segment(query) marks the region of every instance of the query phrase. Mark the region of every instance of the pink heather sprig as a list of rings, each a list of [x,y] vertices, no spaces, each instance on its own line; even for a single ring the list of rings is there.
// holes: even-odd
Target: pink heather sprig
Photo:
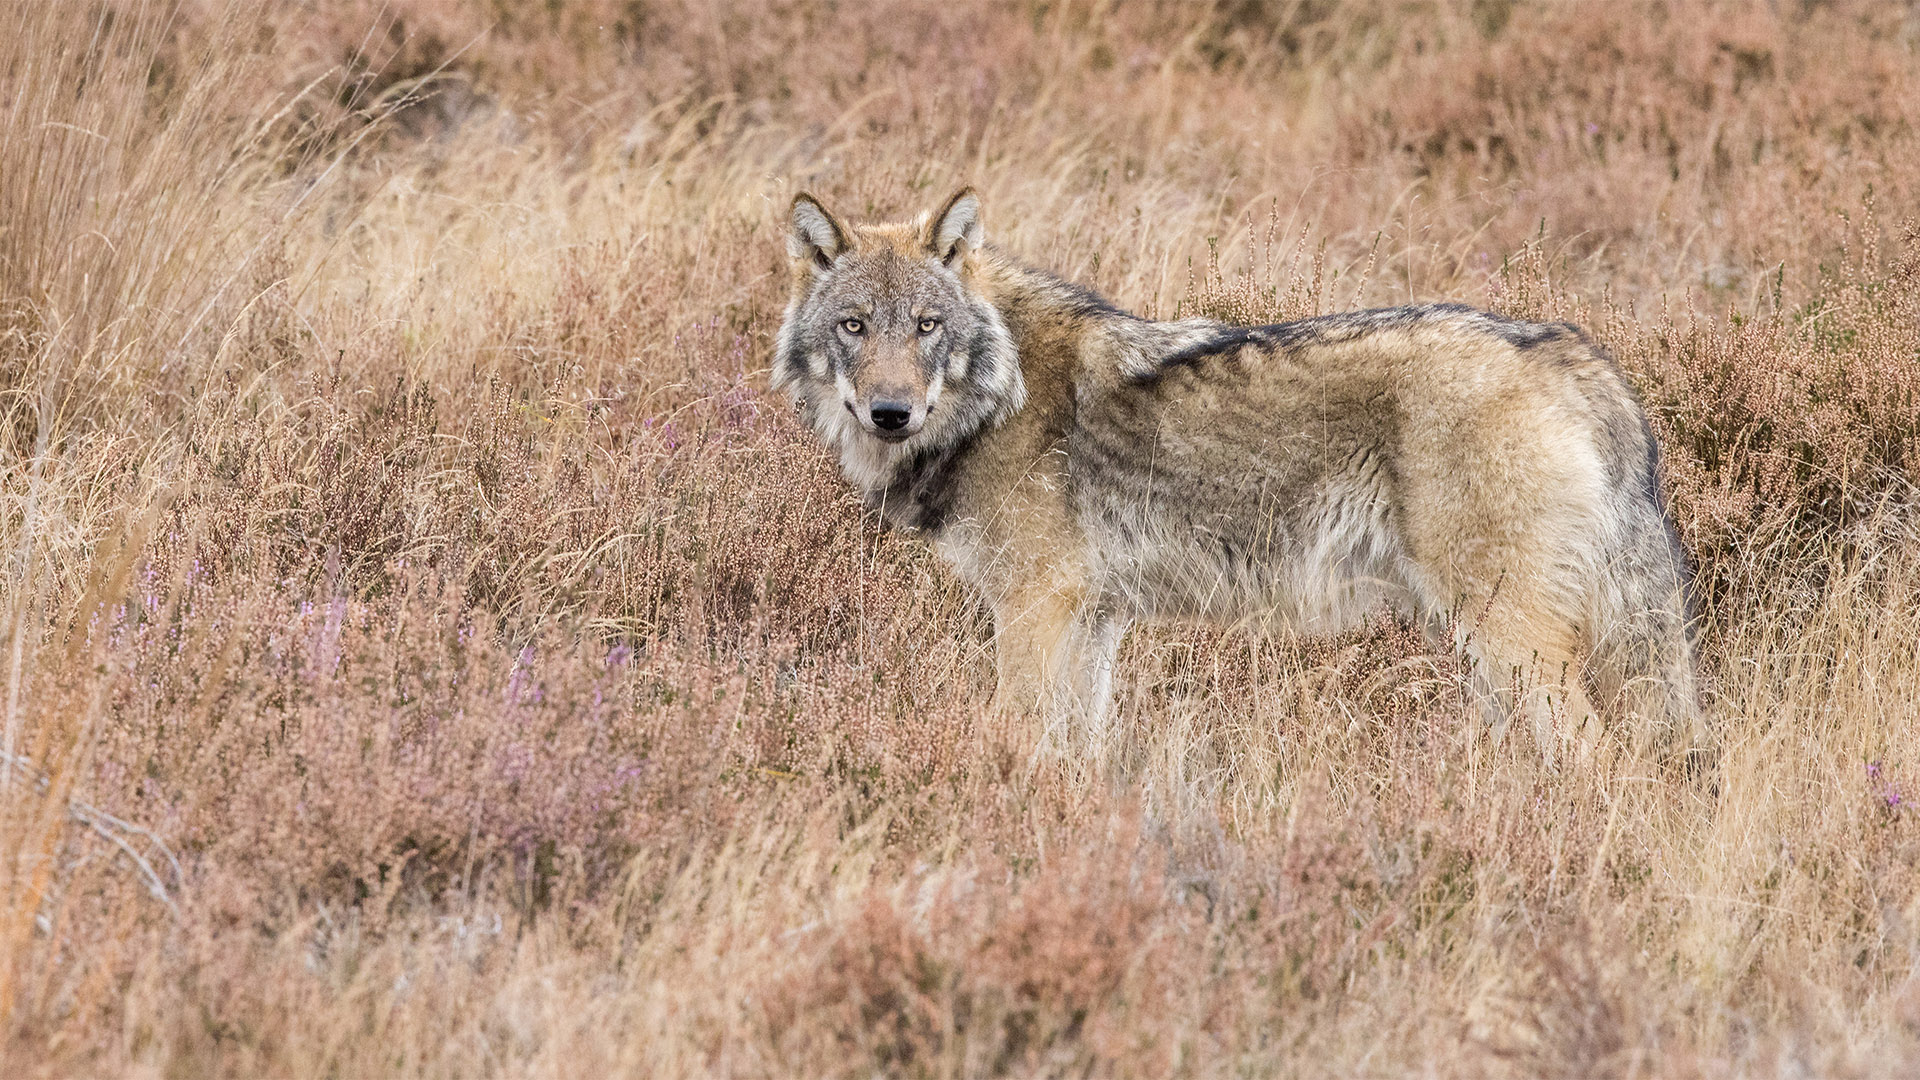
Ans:
[[[1880,759],[1866,764],[1866,773],[1870,785],[1874,790],[1874,796],[1888,812],[1897,813],[1911,808],[1911,804],[1886,775],[1886,771]]]

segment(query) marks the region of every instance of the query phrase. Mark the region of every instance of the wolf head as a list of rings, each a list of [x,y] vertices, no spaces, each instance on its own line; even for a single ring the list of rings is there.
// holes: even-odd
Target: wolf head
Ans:
[[[1023,405],[1025,392],[1015,347],[997,309],[977,291],[982,236],[977,195],[968,188],[952,196],[937,213],[908,224],[847,227],[807,193],[795,197],[790,212],[791,297],[778,338],[772,383],[792,396],[805,419],[839,455],[850,481],[868,491],[884,487],[898,463],[953,447],[982,428],[998,423]]]

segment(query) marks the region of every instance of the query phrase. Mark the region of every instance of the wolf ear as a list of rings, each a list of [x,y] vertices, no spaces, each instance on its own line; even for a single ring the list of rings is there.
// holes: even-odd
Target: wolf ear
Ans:
[[[973,188],[967,187],[954,194],[932,218],[927,228],[926,245],[930,253],[950,268],[957,268],[967,252],[979,248],[984,238],[979,220],[979,199]]]
[[[795,197],[790,210],[791,231],[788,238],[788,252],[793,259],[810,261],[819,271],[830,269],[833,262],[851,246],[846,231],[821,203],[809,194],[801,193]]]

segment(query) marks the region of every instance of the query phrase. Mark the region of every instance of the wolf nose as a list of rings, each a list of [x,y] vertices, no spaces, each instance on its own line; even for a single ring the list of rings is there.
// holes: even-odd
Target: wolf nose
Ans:
[[[883,430],[896,431],[906,426],[911,418],[911,408],[902,404],[891,402],[879,402],[871,406],[870,415],[875,426]]]

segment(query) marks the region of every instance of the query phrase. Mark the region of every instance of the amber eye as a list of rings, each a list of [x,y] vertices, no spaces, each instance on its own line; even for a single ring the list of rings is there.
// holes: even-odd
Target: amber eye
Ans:
[[[924,335],[933,333],[940,326],[940,321],[936,318],[929,317],[920,319],[918,326],[919,332]]]
[[[863,333],[865,328],[862,320],[857,318],[850,318],[843,320],[841,325],[847,333],[857,336]]]

